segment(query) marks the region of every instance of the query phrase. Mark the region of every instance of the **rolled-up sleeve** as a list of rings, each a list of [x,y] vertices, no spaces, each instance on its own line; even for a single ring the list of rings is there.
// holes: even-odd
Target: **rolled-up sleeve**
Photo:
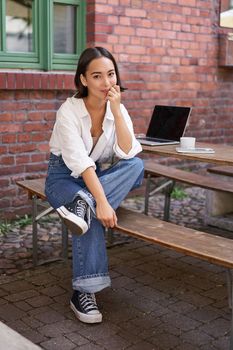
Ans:
[[[92,167],[96,169],[95,162],[88,156],[88,152],[81,137],[81,126],[71,118],[65,115],[64,116],[60,110],[57,114],[56,129],[56,133],[63,159],[68,168],[72,171],[71,176],[76,178],[80,176],[87,168]]]
[[[138,140],[136,138],[134,134],[133,125],[130,117],[124,105],[121,105],[121,109],[122,115],[124,119],[132,137],[132,146],[129,152],[127,153],[123,152],[121,148],[119,146],[116,138],[116,141],[113,147],[115,153],[117,157],[124,159],[128,159],[132,158],[136,155],[142,151],[142,147]]]

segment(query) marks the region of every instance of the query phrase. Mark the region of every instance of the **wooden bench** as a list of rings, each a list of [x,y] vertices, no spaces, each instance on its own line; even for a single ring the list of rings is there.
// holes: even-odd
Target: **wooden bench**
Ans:
[[[217,167],[212,167],[207,169],[208,172],[215,174],[227,176],[233,177],[233,166],[215,166]]]
[[[144,211],[146,215],[148,212],[149,198],[157,192],[164,188],[165,188],[164,220],[167,221],[169,220],[171,194],[176,182],[180,182],[199,187],[211,190],[233,194],[233,183],[214,178],[207,175],[203,175],[174,168],[169,166],[165,166],[154,162],[155,161],[145,161],[145,176],[146,180],[145,203],[145,207]],[[151,184],[154,177],[163,177],[169,180],[161,185],[156,185],[151,191]]]
[[[232,231],[233,229],[233,194],[230,192],[226,192],[224,193],[212,191],[207,193],[206,199],[205,222],[206,224],[218,227],[224,229]],[[233,185],[233,166],[217,166],[206,169],[214,181],[224,181],[232,185]]]
[[[232,308],[233,302],[233,275],[232,271],[233,267],[233,240],[226,238],[198,231],[188,228],[180,226],[152,217],[136,212],[131,211],[120,207],[117,211],[118,222],[116,228],[116,229],[126,234],[142,240],[168,248],[182,253],[226,268],[227,273],[228,293],[229,306]],[[232,313],[230,341],[230,350],[233,350],[233,311]]]
[[[157,244],[182,253],[223,267],[227,269],[229,300],[229,305],[233,305],[233,280],[232,276],[233,262],[233,240],[227,238],[221,237],[187,228],[164,221],[136,212],[131,211],[120,207],[117,211],[118,223],[115,229],[125,234],[151,243],[152,244]],[[44,179],[17,181],[18,185],[28,191],[29,197],[33,200],[33,231],[34,239],[37,239],[37,229],[34,225],[36,225],[39,218],[50,210],[50,207],[38,215],[36,209],[38,200],[42,200],[46,201],[46,197],[44,191]],[[233,350],[233,330],[231,330],[230,346],[230,350]]]
[[[35,179],[19,181],[16,182],[18,186],[22,187],[24,189],[28,192],[28,196],[32,201],[32,246],[33,264],[34,266],[38,265],[38,221],[43,217],[54,211],[54,209],[48,205],[45,193],[45,178],[38,178],[40,179]],[[61,219],[62,243],[62,259],[66,260],[68,256],[68,230]],[[39,206],[45,207],[45,210],[39,211]],[[48,261],[43,261],[44,264]],[[57,259],[52,260],[58,260]]]

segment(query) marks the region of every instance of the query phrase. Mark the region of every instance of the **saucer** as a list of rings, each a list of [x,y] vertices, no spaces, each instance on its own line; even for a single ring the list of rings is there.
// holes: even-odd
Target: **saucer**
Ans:
[[[214,149],[210,148],[185,148],[177,147],[176,150],[177,152],[182,153],[196,153],[194,154],[200,153],[198,154],[204,153],[202,154],[209,153],[215,153]]]

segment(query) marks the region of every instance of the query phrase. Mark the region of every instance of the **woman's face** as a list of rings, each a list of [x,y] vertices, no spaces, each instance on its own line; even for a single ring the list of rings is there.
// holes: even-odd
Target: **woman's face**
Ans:
[[[105,57],[101,57],[93,60],[89,65],[86,72],[85,76],[81,75],[80,78],[83,85],[87,87],[88,91],[88,97],[94,97],[100,99],[106,99],[108,92],[112,86],[116,85],[117,79],[115,70],[113,62],[109,59]]]

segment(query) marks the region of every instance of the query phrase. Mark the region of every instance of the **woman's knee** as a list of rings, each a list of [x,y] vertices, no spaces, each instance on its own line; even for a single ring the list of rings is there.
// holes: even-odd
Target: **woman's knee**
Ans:
[[[134,157],[128,160],[130,161],[132,167],[134,168],[134,172],[135,171],[138,173],[144,172],[144,163],[142,159],[138,157]]]

